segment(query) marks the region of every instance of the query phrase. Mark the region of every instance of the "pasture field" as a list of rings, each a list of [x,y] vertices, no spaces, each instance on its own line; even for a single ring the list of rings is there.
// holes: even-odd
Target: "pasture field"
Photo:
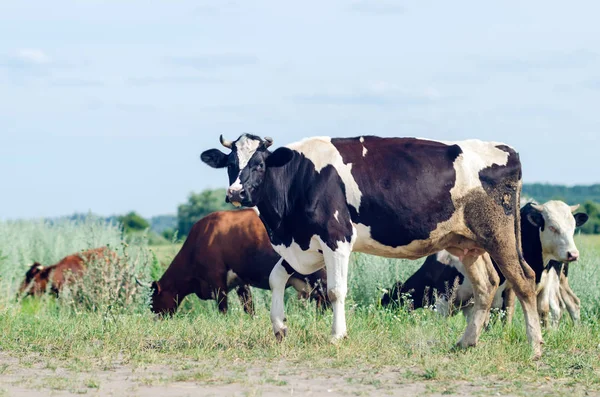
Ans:
[[[356,254],[351,265],[347,306],[349,337],[335,345],[329,342],[332,312],[318,314],[312,304],[298,301],[290,289],[287,295],[288,338],[280,344],[274,340],[268,315],[270,292],[253,290],[257,309],[255,318],[244,314],[235,294],[231,295],[229,315],[219,315],[213,302],[201,302],[194,296],[187,297],[176,317],[158,321],[148,310],[148,291],[133,284],[132,275],[147,279],[159,276],[181,244],[149,247],[143,239],[124,240],[118,228],[99,221],[49,223],[33,222],[0,223],[0,395],[75,394],[102,395],[278,395],[287,394],[370,395],[593,395],[600,392],[600,238],[580,235],[576,239],[583,258],[570,268],[570,282],[582,302],[582,325],[574,326],[565,318],[557,330],[546,330],[543,359],[531,362],[522,316],[518,310],[513,325],[505,328],[497,321],[482,335],[480,346],[463,352],[452,349],[466,326],[462,314],[446,320],[428,309],[408,314],[404,309],[383,309],[377,304],[383,290],[398,280],[405,280],[423,261],[392,260]],[[107,244],[121,256],[120,264],[101,269],[91,269],[88,277],[56,299],[51,297],[15,299],[15,293],[29,264],[36,260],[48,266],[71,252]]]

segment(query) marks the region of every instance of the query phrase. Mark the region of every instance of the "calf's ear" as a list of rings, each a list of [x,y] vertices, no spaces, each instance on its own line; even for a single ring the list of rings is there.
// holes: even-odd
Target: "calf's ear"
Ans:
[[[544,219],[542,214],[538,211],[534,209],[531,210],[531,211],[527,213],[527,220],[534,226],[541,228],[542,232],[544,229]]]
[[[574,216],[576,223],[576,227],[579,227],[586,223],[588,219],[589,218],[587,214],[583,213],[575,213]]]
[[[267,167],[279,167],[283,166],[289,162],[293,157],[294,153],[291,149],[284,147],[280,147],[267,157],[265,163]]]
[[[202,161],[208,165],[213,168],[223,168],[227,165],[227,161],[228,155],[224,154],[224,153],[217,149],[210,149],[202,153],[200,157]]]

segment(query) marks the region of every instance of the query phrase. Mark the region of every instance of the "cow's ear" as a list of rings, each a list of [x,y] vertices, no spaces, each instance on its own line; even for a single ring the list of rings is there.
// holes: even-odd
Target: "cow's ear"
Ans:
[[[202,161],[208,165],[213,168],[222,168],[226,167],[227,163],[228,155],[224,154],[224,153],[217,149],[210,149],[202,153],[200,157]]]
[[[267,157],[265,163],[267,167],[279,167],[283,166],[289,162],[293,157],[294,153],[291,149],[284,147],[280,147]]]
[[[587,214],[583,213],[575,213],[574,216],[576,223],[576,227],[580,227],[581,226],[587,222],[589,218]]]
[[[531,209],[527,214],[527,219],[532,225],[536,227],[541,228],[542,232],[544,229],[544,219],[542,213],[535,209],[531,208]]]
[[[151,290],[158,295],[161,291],[160,285],[157,281],[153,281],[151,284]]]
[[[30,268],[30,272],[33,274],[39,272],[44,269],[43,265],[42,265],[38,262],[36,262],[32,264]]]

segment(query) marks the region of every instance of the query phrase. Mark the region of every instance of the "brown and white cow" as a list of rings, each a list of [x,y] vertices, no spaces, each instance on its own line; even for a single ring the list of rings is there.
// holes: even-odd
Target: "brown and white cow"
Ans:
[[[45,293],[49,287],[53,294],[58,295],[61,289],[68,283],[82,276],[85,270],[85,264],[92,261],[104,259],[109,260],[116,260],[117,254],[106,247],[101,247],[84,251],[67,256],[57,263],[46,267],[37,262],[32,265],[26,273],[25,278],[21,284],[18,292],[19,296],[25,296],[30,295],[39,296]]]
[[[192,228],[182,247],[160,279],[151,283],[152,295],[151,300],[153,312],[161,314],[173,314],[186,296],[193,293],[203,300],[217,300],[219,310],[225,314],[228,309],[228,292],[235,288],[246,312],[252,314],[254,310],[250,286],[269,290],[269,275],[280,257],[272,248],[265,228],[254,210],[248,209],[236,211],[221,211],[210,214],[198,221]],[[320,309],[328,304],[325,292],[326,284],[326,273],[322,270],[306,276],[295,272],[287,283],[296,289],[301,297],[314,299]]]
[[[273,139],[244,134],[232,142],[221,138],[221,144],[231,151],[226,154],[214,148],[201,154],[201,160],[213,168],[227,168],[229,177],[228,200],[237,205],[257,207],[275,249],[290,265],[278,262],[270,276],[272,294],[271,317],[274,334],[280,340],[286,333],[283,293],[287,280],[294,271],[308,274],[326,266],[328,278],[328,294],[333,307],[332,337],[334,341],[346,336],[345,300],[347,292],[348,263],[352,251],[397,258],[417,259],[445,249],[464,257],[465,270],[475,290],[474,313],[459,344],[463,347],[476,345],[500,280],[489,257],[476,261],[485,252],[489,252],[501,271],[511,283],[524,308],[527,334],[535,357],[541,356],[542,335],[536,308],[535,275],[521,254],[519,207],[522,171],[518,153],[506,144],[475,140],[448,142],[411,138],[384,138],[369,136],[350,138],[313,137],[269,152]]]
[[[568,263],[576,261],[579,257],[579,252],[573,240],[575,228],[583,225],[589,217],[583,213],[572,214],[579,206],[570,206],[561,201],[550,201],[544,204],[528,203],[521,208],[521,234],[524,258],[535,272],[538,310],[543,324],[557,325],[562,314],[561,309],[566,307],[574,323],[579,321],[579,300],[568,285]],[[438,291],[438,299],[435,303],[437,311],[445,315],[457,312],[460,307],[467,315],[471,306],[467,303],[473,296],[473,289],[465,275],[464,266],[459,258],[446,251],[442,251],[428,257],[423,265],[404,283],[399,283],[382,297],[382,305],[387,305],[392,302],[402,302],[402,295],[410,294],[413,300],[412,305],[415,309],[434,302],[434,290]],[[493,308],[506,310],[508,323],[513,317],[514,295],[500,272],[500,285],[492,304]]]

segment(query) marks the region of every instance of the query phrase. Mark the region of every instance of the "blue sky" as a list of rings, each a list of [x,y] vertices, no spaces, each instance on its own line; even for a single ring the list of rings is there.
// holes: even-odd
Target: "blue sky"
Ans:
[[[199,161],[201,151],[217,146],[220,132],[232,140],[245,131],[274,137],[276,146],[314,135],[353,136],[368,134],[387,136],[414,136],[450,140],[472,138],[503,141],[516,147],[521,154],[526,182],[585,184],[600,182],[598,162],[600,83],[600,3],[591,1],[574,2],[388,1],[157,1],[38,1],[0,2],[0,219],[65,215],[89,210],[106,215],[136,210],[145,216],[174,212],[190,191],[226,186],[226,172],[211,169]]]

